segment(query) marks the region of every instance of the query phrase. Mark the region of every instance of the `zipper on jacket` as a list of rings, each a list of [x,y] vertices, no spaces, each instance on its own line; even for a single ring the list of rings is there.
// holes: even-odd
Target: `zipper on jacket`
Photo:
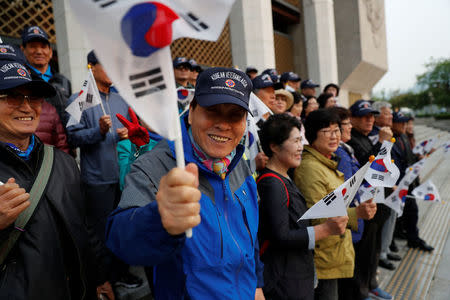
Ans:
[[[218,208],[216,206],[216,215],[219,227],[220,235],[220,258],[223,259],[223,235],[220,223],[219,216]]]
[[[228,219],[228,203],[227,203],[229,200],[227,194],[227,185],[225,179],[221,182],[223,183],[223,187],[225,203],[225,208],[224,210],[226,223],[231,236],[240,253],[240,264],[235,274],[235,278],[236,290],[239,296],[239,299],[241,299],[241,295],[240,294],[238,285],[237,285],[239,277],[238,276],[243,265],[244,261],[244,257],[243,252],[241,248],[235,238],[232,232]]]
[[[243,205],[238,196],[236,196],[237,200],[239,203],[241,207],[243,217],[245,226],[246,228],[251,241],[251,245],[253,246],[254,245],[250,230],[249,231],[249,226],[246,214],[245,209]],[[234,195],[233,196],[234,198]]]

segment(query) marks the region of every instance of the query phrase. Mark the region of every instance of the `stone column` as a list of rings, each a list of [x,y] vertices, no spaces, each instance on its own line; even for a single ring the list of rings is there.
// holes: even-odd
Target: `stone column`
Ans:
[[[78,23],[73,14],[68,0],[52,0],[55,26],[58,56],[59,67],[61,73],[71,80],[73,93],[79,91],[82,83],[86,78],[87,63],[86,59],[87,53],[91,50]]]
[[[260,72],[267,68],[275,68],[275,62],[274,39],[271,2],[270,0],[237,0],[234,4],[229,18],[230,26],[232,55],[233,59],[233,64],[243,70],[250,65],[256,67]]]
[[[338,83],[338,72],[335,29],[334,12],[334,7],[333,0],[303,0],[303,19],[305,30],[305,39],[307,58],[308,72],[309,78],[323,86],[331,82]]]

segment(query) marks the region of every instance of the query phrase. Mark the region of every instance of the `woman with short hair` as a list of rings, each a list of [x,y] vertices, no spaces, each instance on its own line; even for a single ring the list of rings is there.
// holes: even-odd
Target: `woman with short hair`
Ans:
[[[296,221],[307,211],[305,200],[302,195],[288,175],[288,169],[297,167],[301,162],[302,145],[300,131],[300,124],[297,119],[286,114],[271,116],[263,125],[261,131],[261,144],[265,153],[269,158],[265,169],[263,169],[257,181],[258,193],[260,197],[260,219],[258,237],[261,244],[261,258],[265,264],[264,273],[264,292],[266,299],[313,299],[314,289],[314,271],[313,252],[315,242],[331,235],[336,235],[344,233],[348,217],[341,217],[331,218],[323,223],[312,227],[309,220]]]

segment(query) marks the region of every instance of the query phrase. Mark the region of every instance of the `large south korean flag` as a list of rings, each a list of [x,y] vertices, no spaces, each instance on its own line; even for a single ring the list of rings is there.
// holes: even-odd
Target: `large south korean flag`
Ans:
[[[93,47],[99,60],[112,80],[122,96],[144,121],[158,133],[169,139],[179,138],[179,134],[177,99],[170,49],[171,41],[181,37],[188,37],[209,40],[216,40],[220,34],[230,11],[234,0],[161,0],[157,1],[119,0],[70,0],[73,10],[86,36]]]

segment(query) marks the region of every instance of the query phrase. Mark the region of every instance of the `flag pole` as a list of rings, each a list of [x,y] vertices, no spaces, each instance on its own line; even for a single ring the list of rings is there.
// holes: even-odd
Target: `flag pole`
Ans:
[[[89,64],[88,63],[88,67],[90,79],[91,79],[95,88],[95,91],[99,100],[100,100],[100,104],[104,115],[106,115],[106,114],[102,101],[101,97],[100,97],[98,88],[94,77],[91,69],[91,65]]]
[[[175,125],[176,137],[174,141],[175,147],[175,151],[177,168],[185,169],[185,160],[183,147],[183,143],[181,131],[180,119],[177,117],[175,122],[176,124]],[[187,238],[191,238],[192,236],[192,228],[188,228],[185,232]]]

